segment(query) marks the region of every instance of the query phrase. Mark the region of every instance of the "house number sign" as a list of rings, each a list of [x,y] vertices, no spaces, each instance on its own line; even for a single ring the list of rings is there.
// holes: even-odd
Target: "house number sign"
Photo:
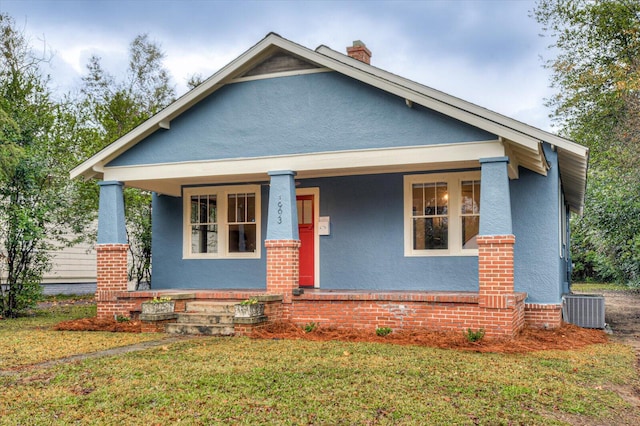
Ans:
[[[281,196],[279,196],[279,200],[277,204],[278,208],[277,212],[278,214],[278,224],[282,224],[282,215],[283,209],[282,211],[283,204]]]

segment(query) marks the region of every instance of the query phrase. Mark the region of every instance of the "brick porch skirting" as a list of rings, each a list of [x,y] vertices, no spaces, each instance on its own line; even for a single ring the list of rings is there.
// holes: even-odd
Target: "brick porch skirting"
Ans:
[[[524,304],[526,293],[514,293],[505,296],[506,306],[502,308],[488,308],[481,306],[478,292],[398,291],[335,290],[307,289],[300,296],[292,296],[291,303],[283,303],[283,297],[277,297],[264,289],[208,290],[175,290],[117,292],[115,301],[110,304],[123,310],[125,315],[134,317],[139,312],[141,303],[154,297],[168,296],[176,301],[176,312],[184,311],[186,302],[200,300],[237,302],[256,296],[265,299],[265,314],[269,322],[291,321],[301,326],[313,322],[328,327],[369,329],[374,330],[379,327],[389,327],[393,329],[424,329],[450,331],[485,330],[487,336],[508,337],[515,335],[525,325],[532,327],[555,328],[561,326],[561,305]],[[242,334],[243,326],[236,330],[237,334]],[[254,327],[245,327],[248,333]]]
[[[560,327],[562,323],[562,304],[525,304],[525,322],[529,327],[538,328],[552,329]]]
[[[297,324],[302,325],[312,322],[326,326],[341,328],[375,329],[379,327],[389,327],[393,329],[422,329],[454,331],[476,330],[484,329],[487,336],[498,337],[509,337],[517,334],[524,325],[525,319],[524,306],[525,293],[514,293],[506,297],[508,303],[503,307],[498,308],[481,306],[478,293],[472,292],[394,292],[306,291],[301,296],[294,296],[290,311],[290,319]]]

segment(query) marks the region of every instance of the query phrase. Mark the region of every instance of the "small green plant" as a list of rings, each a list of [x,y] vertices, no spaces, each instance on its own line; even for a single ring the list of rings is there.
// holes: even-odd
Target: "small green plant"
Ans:
[[[116,315],[116,321],[119,323],[129,322],[130,320],[130,318],[122,315]]]
[[[254,305],[258,303],[258,299],[254,297],[247,299],[240,302],[240,305],[245,306],[250,305]]]
[[[153,304],[162,303],[170,302],[172,298],[165,296],[162,297],[154,297],[151,301],[150,299],[149,303],[155,303]]]
[[[312,332],[317,329],[317,325],[315,322],[311,322],[307,324],[303,326],[303,328],[306,333],[308,333]]]
[[[383,337],[388,335],[392,333],[392,329],[389,327],[380,327],[376,329],[376,335],[379,336]]]
[[[484,337],[485,333],[484,329],[481,328],[476,331],[475,331],[470,328],[468,328],[466,334],[465,334],[467,341],[471,342],[475,342],[480,341]]]

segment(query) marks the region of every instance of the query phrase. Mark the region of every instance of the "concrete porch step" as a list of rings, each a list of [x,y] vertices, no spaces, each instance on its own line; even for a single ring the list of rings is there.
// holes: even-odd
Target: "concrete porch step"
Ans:
[[[166,333],[217,336],[229,336],[234,335],[235,331],[234,326],[234,307],[235,303],[210,301],[195,301],[186,303],[185,312],[177,312],[177,323],[166,325]]]
[[[184,324],[225,324],[232,325],[234,321],[233,320],[234,317],[233,314],[223,313],[218,314],[204,313],[196,312],[198,313],[187,312],[183,313],[177,313],[177,323]]]
[[[194,324],[174,323],[172,324],[167,324],[165,330],[168,333],[172,334],[195,335],[222,336],[233,336],[235,332],[233,324]]]
[[[191,302],[186,302],[186,312],[195,313],[201,313],[216,314],[229,315],[233,316],[235,312],[234,305],[237,303],[231,302],[225,302],[203,301],[195,301]]]

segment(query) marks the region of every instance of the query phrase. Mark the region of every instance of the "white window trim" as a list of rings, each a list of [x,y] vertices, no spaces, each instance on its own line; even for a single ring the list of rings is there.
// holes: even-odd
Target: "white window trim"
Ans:
[[[464,172],[440,174],[431,174],[409,175],[404,175],[404,251],[405,257],[444,256],[478,256],[478,249],[462,249],[461,209],[460,202],[461,182],[471,180],[481,180],[481,172]],[[413,249],[412,224],[412,211],[413,201],[412,188],[413,184],[426,183],[432,183],[434,182],[446,182],[448,187],[449,195],[449,242],[448,249],[444,250],[417,250]]]
[[[261,258],[262,239],[261,234],[261,189],[260,185],[238,185],[236,186],[219,186],[191,187],[183,189],[183,259],[257,259]],[[230,253],[228,250],[227,238],[228,234],[228,225],[227,211],[228,195],[235,193],[255,193],[256,213],[255,211],[256,234],[256,251],[252,253]],[[218,202],[218,246],[219,250],[218,253],[191,253],[191,226],[190,222],[191,214],[191,204],[190,200],[192,195],[216,195]]]
[[[559,235],[559,255],[561,259],[565,259],[567,256],[567,219],[565,198],[560,180],[558,180],[558,199],[559,229],[558,227]]]

